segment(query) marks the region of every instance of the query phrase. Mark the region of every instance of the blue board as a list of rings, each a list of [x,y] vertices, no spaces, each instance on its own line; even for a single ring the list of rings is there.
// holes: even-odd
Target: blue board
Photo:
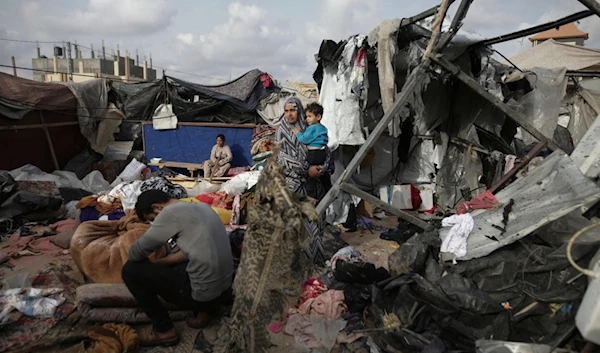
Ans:
[[[231,149],[233,156],[232,167],[239,167],[252,165],[252,157],[250,151],[250,145],[253,135],[253,128],[242,127],[238,128],[224,127],[189,126],[179,125],[177,129],[171,130],[154,130],[152,123],[143,125],[144,131],[144,141],[146,160],[147,163],[151,158],[161,158],[165,161],[174,162],[202,163],[210,158],[210,153],[212,148],[216,143],[216,135],[223,134],[226,139],[226,143]]]

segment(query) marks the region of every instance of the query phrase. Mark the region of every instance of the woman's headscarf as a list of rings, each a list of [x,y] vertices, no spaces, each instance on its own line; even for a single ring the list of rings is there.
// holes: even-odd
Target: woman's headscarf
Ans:
[[[304,183],[309,166],[307,159],[307,151],[305,146],[299,142],[293,129],[297,127],[302,131],[306,130],[307,125],[305,112],[301,102],[297,97],[291,97],[286,100],[284,107],[289,104],[295,105],[297,112],[298,118],[295,124],[290,124],[284,115],[276,133],[277,141],[280,145],[280,151],[278,155],[278,163],[285,167],[286,180],[291,190],[295,192],[299,192],[303,183]]]

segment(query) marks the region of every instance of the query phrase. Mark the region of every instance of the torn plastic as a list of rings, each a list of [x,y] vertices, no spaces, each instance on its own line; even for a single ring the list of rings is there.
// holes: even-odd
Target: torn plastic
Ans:
[[[496,197],[501,206],[489,211],[478,210],[472,213],[475,224],[474,229],[468,239],[466,256],[457,260],[467,260],[485,256],[502,247],[512,243],[524,237],[542,226],[567,214],[584,205],[590,204],[600,200],[600,188],[592,181],[584,176],[574,162],[564,152],[557,150],[545,159],[543,163],[528,174],[514,182],[498,193]],[[440,236],[443,240],[448,234],[448,229],[440,229]]]
[[[568,93],[565,99],[566,108],[569,112],[570,117],[568,125],[568,129],[573,140],[574,145],[577,146],[600,113],[600,101],[596,101],[593,95],[587,90],[583,88],[578,88],[576,91]]]
[[[77,83],[71,82],[65,83],[77,99],[78,105],[78,118],[81,134],[90,142],[92,149],[99,153],[103,154],[107,145],[97,145],[97,138],[100,124],[106,117],[108,102],[108,84],[106,79],[96,79]],[[112,133],[116,132],[113,127]]]
[[[566,75],[566,68],[555,69],[535,68],[525,77],[534,89],[520,98],[517,102],[510,100],[507,104],[512,107],[541,133],[548,138],[552,139],[557,126],[561,103],[565,93],[568,79]],[[526,145],[537,142],[537,139],[532,136],[527,132],[522,130],[522,140]]]

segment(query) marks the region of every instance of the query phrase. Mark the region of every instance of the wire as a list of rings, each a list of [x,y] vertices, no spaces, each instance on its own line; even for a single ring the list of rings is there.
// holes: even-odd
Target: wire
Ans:
[[[68,72],[54,71],[39,69],[15,66],[13,67],[12,65],[0,64],[0,67],[13,68],[19,69],[22,70],[35,71],[48,73],[57,74],[63,74],[77,76],[92,78],[95,78],[88,74],[74,73],[69,74]],[[119,78],[105,78],[116,81],[128,82],[127,80]],[[51,83],[53,82],[49,82],[47,83]]]
[[[64,41],[39,41],[27,40],[23,40],[4,38],[0,38],[0,40],[5,41],[13,42],[26,43],[32,43],[39,44],[37,43],[46,44],[51,44],[64,43]]]
[[[585,269],[579,266],[574,260],[572,256],[572,247],[576,239],[580,237],[583,234],[592,229],[600,226],[600,222],[589,225],[580,230],[572,236],[567,245],[566,254],[567,252],[567,258],[570,263],[575,269],[584,274],[590,277],[595,278],[599,276],[595,272],[588,269]]]
[[[200,77],[210,79],[220,80],[226,82],[230,80],[226,79],[208,76],[180,71],[163,67],[157,65],[153,65],[154,68],[162,69],[162,70],[175,72],[178,73],[183,74]],[[102,54],[102,51],[97,49],[93,49],[90,47],[85,46],[81,45],[78,45],[79,48],[82,48],[90,50],[99,54]]]

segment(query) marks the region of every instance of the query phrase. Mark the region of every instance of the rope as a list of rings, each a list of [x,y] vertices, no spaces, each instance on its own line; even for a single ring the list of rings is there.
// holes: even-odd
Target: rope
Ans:
[[[574,260],[571,253],[572,251],[572,247],[576,239],[588,231],[592,229],[600,226],[600,222],[592,224],[580,230],[572,236],[568,243],[566,251],[568,260],[573,267],[582,273],[590,277],[594,278],[598,277],[598,274],[591,270],[580,267]]]

